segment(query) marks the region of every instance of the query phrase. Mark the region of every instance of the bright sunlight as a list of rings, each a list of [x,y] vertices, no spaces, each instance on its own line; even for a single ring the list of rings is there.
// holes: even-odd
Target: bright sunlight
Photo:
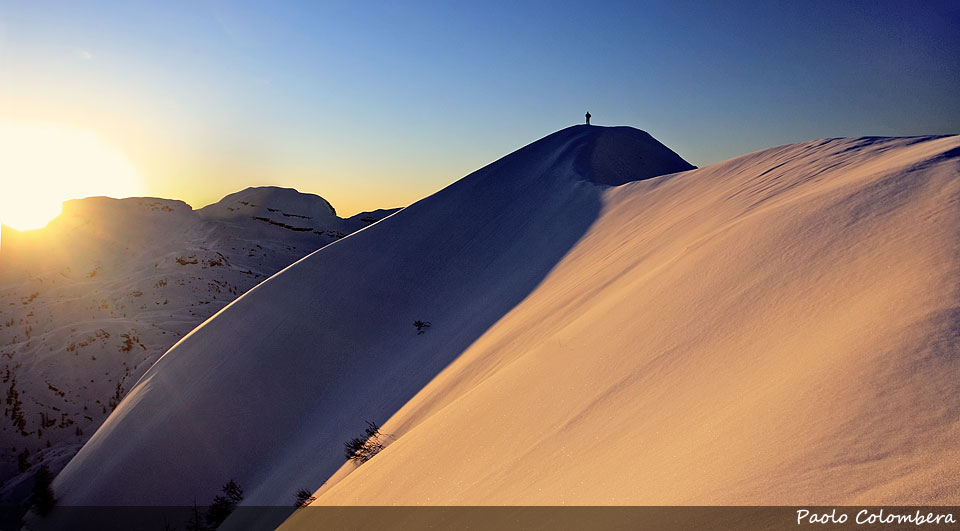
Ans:
[[[41,228],[61,212],[62,202],[66,200],[101,195],[119,198],[141,195],[141,181],[136,169],[122,153],[110,147],[93,133],[50,124],[30,124],[14,122],[0,122],[0,223],[21,230]]]

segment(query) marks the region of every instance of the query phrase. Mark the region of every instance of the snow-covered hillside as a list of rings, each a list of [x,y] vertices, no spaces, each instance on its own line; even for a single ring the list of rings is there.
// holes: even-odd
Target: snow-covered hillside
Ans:
[[[184,202],[150,198],[114,199],[99,197],[67,202],[61,215],[45,229],[23,233],[4,229],[0,252],[0,373],[6,397],[3,420],[0,424],[0,474],[4,501],[18,502],[24,486],[20,481],[42,462],[58,471],[89,437],[150,365],[181,337],[252,286],[314,250],[366,226],[390,213],[382,210],[341,220],[323,198],[291,189],[249,188],[195,212]]]
[[[587,231],[602,209],[602,182],[614,184],[692,167],[647,134],[634,129],[574,127],[547,137],[496,162],[367,229],[336,242],[254,288],[171,349],[144,377],[58,479],[58,491],[66,504],[187,504],[212,497],[226,480],[234,477],[244,486],[247,504],[289,504],[298,488],[316,488],[343,463],[343,441],[363,430],[365,420],[383,422],[538,285],[549,271]],[[421,335],[413,325],[417,319],[433,324]]]
[[[647,134],[634,129],[575,126],[552,134],[487,166],[370,228],[329,245],[262,283],[183,339],[153,366],[58,477],[53,487],[66,505],[181,504],[210,499],[230,477],[242,483],[248,504],[289,504],[298,488],[317,489],[317,504],[734,504],[955,503],[960,497],[958,338],[960,223],[960,137],[830,139],[774,148],[695,170]],[[344,462],[343,442],[362,434],[366,420],[381,423],[385,449],[360,467]],[[289,520],[290,528],[311,527],[307,511]]]
[[[960,289],[960,136],[943,137],[830,139],[770,149],[697,170],[607,189],[602,216],[529,296],[484,334],[386,423],[382,431],[394,434],[387,449],[362,466],[345,465],[319,490],[317,504],[539,504],[742,505],[955,504],[960,498],[960,379]],[[289,529],[308,528],[309,512],[294,517]]]

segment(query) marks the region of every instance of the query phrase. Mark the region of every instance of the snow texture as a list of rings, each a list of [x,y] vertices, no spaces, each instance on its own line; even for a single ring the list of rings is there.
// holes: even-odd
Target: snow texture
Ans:
[[[960,137],[830,139],[778,147],[695,170],[645,133],[633,129],[576,126],[557,132],[493,163],[379,223],[315,252],[257,286],[180,341],[152,367],[58,477],[54,487],[65,505],[186,504],[210,498],[228,478],[244,485],[247,504],[288,505],[299,488],[318,489],[315,504],[828,504],[955,503],[960,497],[958,343],[960,224]],[[367,419],[381,424],[386,447],[362,466],[343,462],[343,442],[362,433]],[[287,524],[290,529],[311,528],[309,512],[299,512]],[[412,324],[418,320],[432,323],[422,335]]]
[[[692,167],[645,133],[631,128],[600,128],[581,126],[560,131],[507,156],[369,228],[349,236],[301,260],[247,293],[179,342],[152,367],[60,476],[56,487],[66,504],[187,504],[210,497],[229,477],[240,480],[250,504],[288,504],[298,489],[290,485],[318,486],[343,463],[343,442],[363,431],[365,419],[383,423],[489,328],[528,295],[589,228],[601,211],[603,187]],[[418,319],[433,324],[423,335],[412,325]]]

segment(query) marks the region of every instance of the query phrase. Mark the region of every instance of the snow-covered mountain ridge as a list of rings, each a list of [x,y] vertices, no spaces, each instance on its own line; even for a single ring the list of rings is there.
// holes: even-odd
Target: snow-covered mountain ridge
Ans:
[[[692,168],[688,163],[644,132],[633,129],[577,126],[555,133],[501,159],[375,225],[305,258],[247,293],[171,349],[144,377],[97,435],[93,437],[62,478],[73,477],[87,485],[83,492],[64,485],[65,503],[146,503],[139,494],[149,490],[151,503],[182,504],[216,490],[228,477],[236,477],[243,485],[250,504],[287,503],[289,483],[316,487],[342,463],[342,442],[368,419],[382,422],[525,296],[592,225],[602,208],[602,192],[608,185]],[[145,454],[137,443],[114,448],[112,441],[148,440],[163,433],[175,440]],[[89,470],[87,455],[109,449],[114,458]],[[225,439],[241,425],[253,427],[225,453]],[[418,319],[433,325],[422,335],[411,324]]]
[[[228,478],[238,479],[250,505],[288,505],[298,489],[316,490],[317,504],[814,504],[951,503],[958,499],[960,396],[956,375],[960,176],[960,137],[828,139],[772,148],[696,170],[644,133],[632,129],[575,126],[536,141],[371,227],[313,253],[258,285],[179,342],[149,370],[58,477],[53,488],[70,505],[176,504],[211,498]],[[343,443],[363,432],[366,420],[380,423],[385,449],[364,464],[344,463]],[[303,511],[286,523],[293,529],[315,525]]]

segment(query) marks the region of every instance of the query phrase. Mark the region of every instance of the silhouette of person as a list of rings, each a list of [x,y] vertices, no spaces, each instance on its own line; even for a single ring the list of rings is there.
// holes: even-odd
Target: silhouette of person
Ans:
[[[586,112],[585,117],[586,121],[586,125],[590,125],[590,121],[591,115],[589,112]]]

